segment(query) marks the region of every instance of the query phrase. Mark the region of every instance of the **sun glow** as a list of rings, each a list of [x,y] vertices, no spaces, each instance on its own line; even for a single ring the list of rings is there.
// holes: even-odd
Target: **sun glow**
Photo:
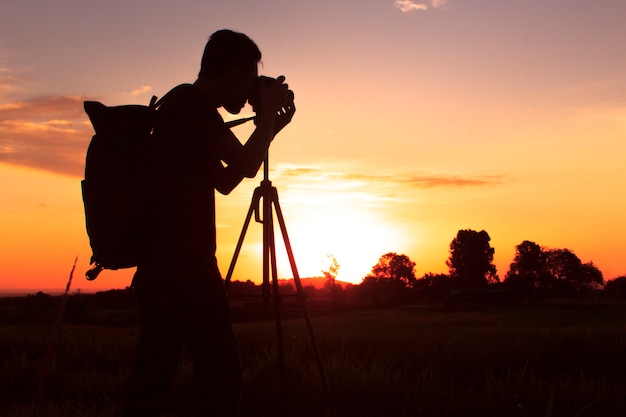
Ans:
[[[389,185],[360,174],[358,170],[344,163],[341,167],[319,166],[298,166],[287,164],[279,164],[271,171],[272,184],[278,189],[279,201],[299,276],[303,278],[323,276],[335,259],[339,266],[336,280],[358,284],[371,270],[383,254],[390,252],[404,253],[410,246],[415,247],[415,228],[408,230],[406,224],[389,211],[389,202],[397,197],[398,193],[390,192]],[[252,219],[243,244],[232,279],[259,282],[262,278],[262,227]],[[221,206],[217,212],[222,214],[221,242],[218,246],[218,259],[222,259],[220,267],[224,273],[229,269],[231,256],[235,248],[235,232],[241,230],[237,224],[243,215],[241,202],[236,203],[221,197],[218,202]],[[278,213],[274,210],[274,230],[277,264],[277,275],[279,279],[290,279],[293,275],[277,217]],[[245,189],[239,194],[246,197],[250,193]]]
[[[390,251],[403,251],[407,241],[406,233],[393,223],[387,221],[374,211],[359,207],[345,206],[319,210],[290,207],[288,213],[284,213],[284,220],[299,276],[303,278],[323,276],[323,271],[328,271],[334,257],[340,266],[336,279],[340,281],[358,284],[371,270],[381,256]],[[262,229],[259,224],[252,222],[242,248],[240,260],[248,259],[253,267],[235,269],[235,279],[250,279],[257,281],[261,280],[263,247],[262,238]],[[277,274],[280,279],[287,279],[293,276],[278,221],[274,217],[274,231],[277,262]],[[224,256],[229,259],[232,248],[228,248]],[[230,264],[223,263],[222,267],[225,272]]]
[[[287,226],[290,240],[300,276],[321,276],[323,271],[327,271],[332,261],[331,256],[336,259],[340,267],[336,278],[340,281],[358,283],[367,275],[382,255],[398,244],[398,234],[390,227],[371,213],[363,212],[353,208],[336,208],[328,213],[313,215],[290,223],[294,226]],[[289,268],[286,256],[281,257],[280,247],[277,251],[280,268]]]
[[[380,197],[365,191],[366,185],[362,181],[333,179],[333,181],[308,173],[305,180],[301,177],[290,186],[281,201],[288,233],[300,277],[321,276],[323,271],[327,271],[334,257],[340,266],[337,276],[337,280],[359,284],[383,254],[392,251],[401,251],[406,240],[402,229],[385,218],[386,213],[381,209]],[[276,226],[277,261],[280,277],[291,272],[278,226]]]

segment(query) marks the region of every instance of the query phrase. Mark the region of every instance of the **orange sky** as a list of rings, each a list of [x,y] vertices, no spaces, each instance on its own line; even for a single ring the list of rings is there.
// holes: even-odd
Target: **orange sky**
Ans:
[[[459,229],[485,230],[491,235],[499,277],[505,276],[517,245],[527,239],[549,248],[569,248],[584,262],[594,261],[607,279],[626,274],[626,196],[626,55],[624,51],[626,4],[621,0],[498,1],[321,1],[304,3],[275,0],[264,2],[155,2],[149,11],[138,1],[104,4],[22,1],[0,7],[0,290],[64,288],[75,257],[80,256],[73,287],[86,291],[127,286],[133,271],[106,272],[93,283],[83,280],[90,253],[84,223],[79,185],[91,129],[82,110],[82,100],[94,98],[108,104],[147,103],[152,94],[161,96],[178,83],[193,82],[207,35],[223,26],[249,33],[264,53],[261,72],[273,76],[284,74],[295,92],[298,110],[293,122],[274,143],[271,152],[271,180],[276,184],[301,276],[320,275],[333,254],[341,266],[339,279],[358,283],[385,252],[406,253],[416,264],[416,274],[446,272],[449,245]],[[226,272],[260,174],[227,196],[217,197],[218,257],[222,272]],[[252,224],[235,272],[235,279],[260,279],[260,225]],[[290,275],[285,262],[281,260],[278,275]],[[251,127],[242,125],[237,132],[243,140]]]

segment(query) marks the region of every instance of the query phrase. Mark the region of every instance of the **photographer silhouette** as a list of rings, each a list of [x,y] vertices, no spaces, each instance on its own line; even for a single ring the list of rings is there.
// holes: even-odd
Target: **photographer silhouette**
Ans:
[[[220,30],[211,36],[205,48],[198,77],[194,83],[178,85],[166,95],[158,112],[143,187],[145,243],[132,285],[136,292],[142,320],[135,365],[130,381],[124,416],[158,416],[177,370],[184,343],[192,357],[197,416],[236,416],[241,382],[241,367],[235,338],[232,329],[228,302],[215,256],[216,244],[214,189],[227,195],[246,177],[254,177],[264,160],[273,137],[290,122],[295,112],[293,97],[283,76],[273,79],[258,76],[257,67],[262,55],[255,43],[245,35],[228,30]],[[217,110],[220,106],[233,115],[239,113],[250,97],[254,105],[256,129],[243,145],[227,127]]]

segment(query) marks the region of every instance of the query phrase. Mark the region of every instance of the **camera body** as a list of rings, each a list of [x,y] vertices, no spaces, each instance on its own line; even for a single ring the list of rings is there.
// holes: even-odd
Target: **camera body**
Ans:
[[[277,80],[273,78],[265,76],[259,76],[256,81],[256,83],[250,96],[248,99],[248,102],[253,108],[257,114],[260,109],[261,105],[260,98],[260,92],[261,86],[269,87],[274,84]],[[287,100],[284,105],[286,105],[293,101],[294,97],[293,93],[289,89],[289,94]]]

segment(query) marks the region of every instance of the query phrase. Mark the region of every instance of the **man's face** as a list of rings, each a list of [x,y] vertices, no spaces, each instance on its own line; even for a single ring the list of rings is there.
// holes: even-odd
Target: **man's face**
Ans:
[[[245,105],[257,84],[258,72],[256,67],[253,69],[247,71],[237,67],[226,76],[226,93],[223,107],[231,114],[238,114]]]

